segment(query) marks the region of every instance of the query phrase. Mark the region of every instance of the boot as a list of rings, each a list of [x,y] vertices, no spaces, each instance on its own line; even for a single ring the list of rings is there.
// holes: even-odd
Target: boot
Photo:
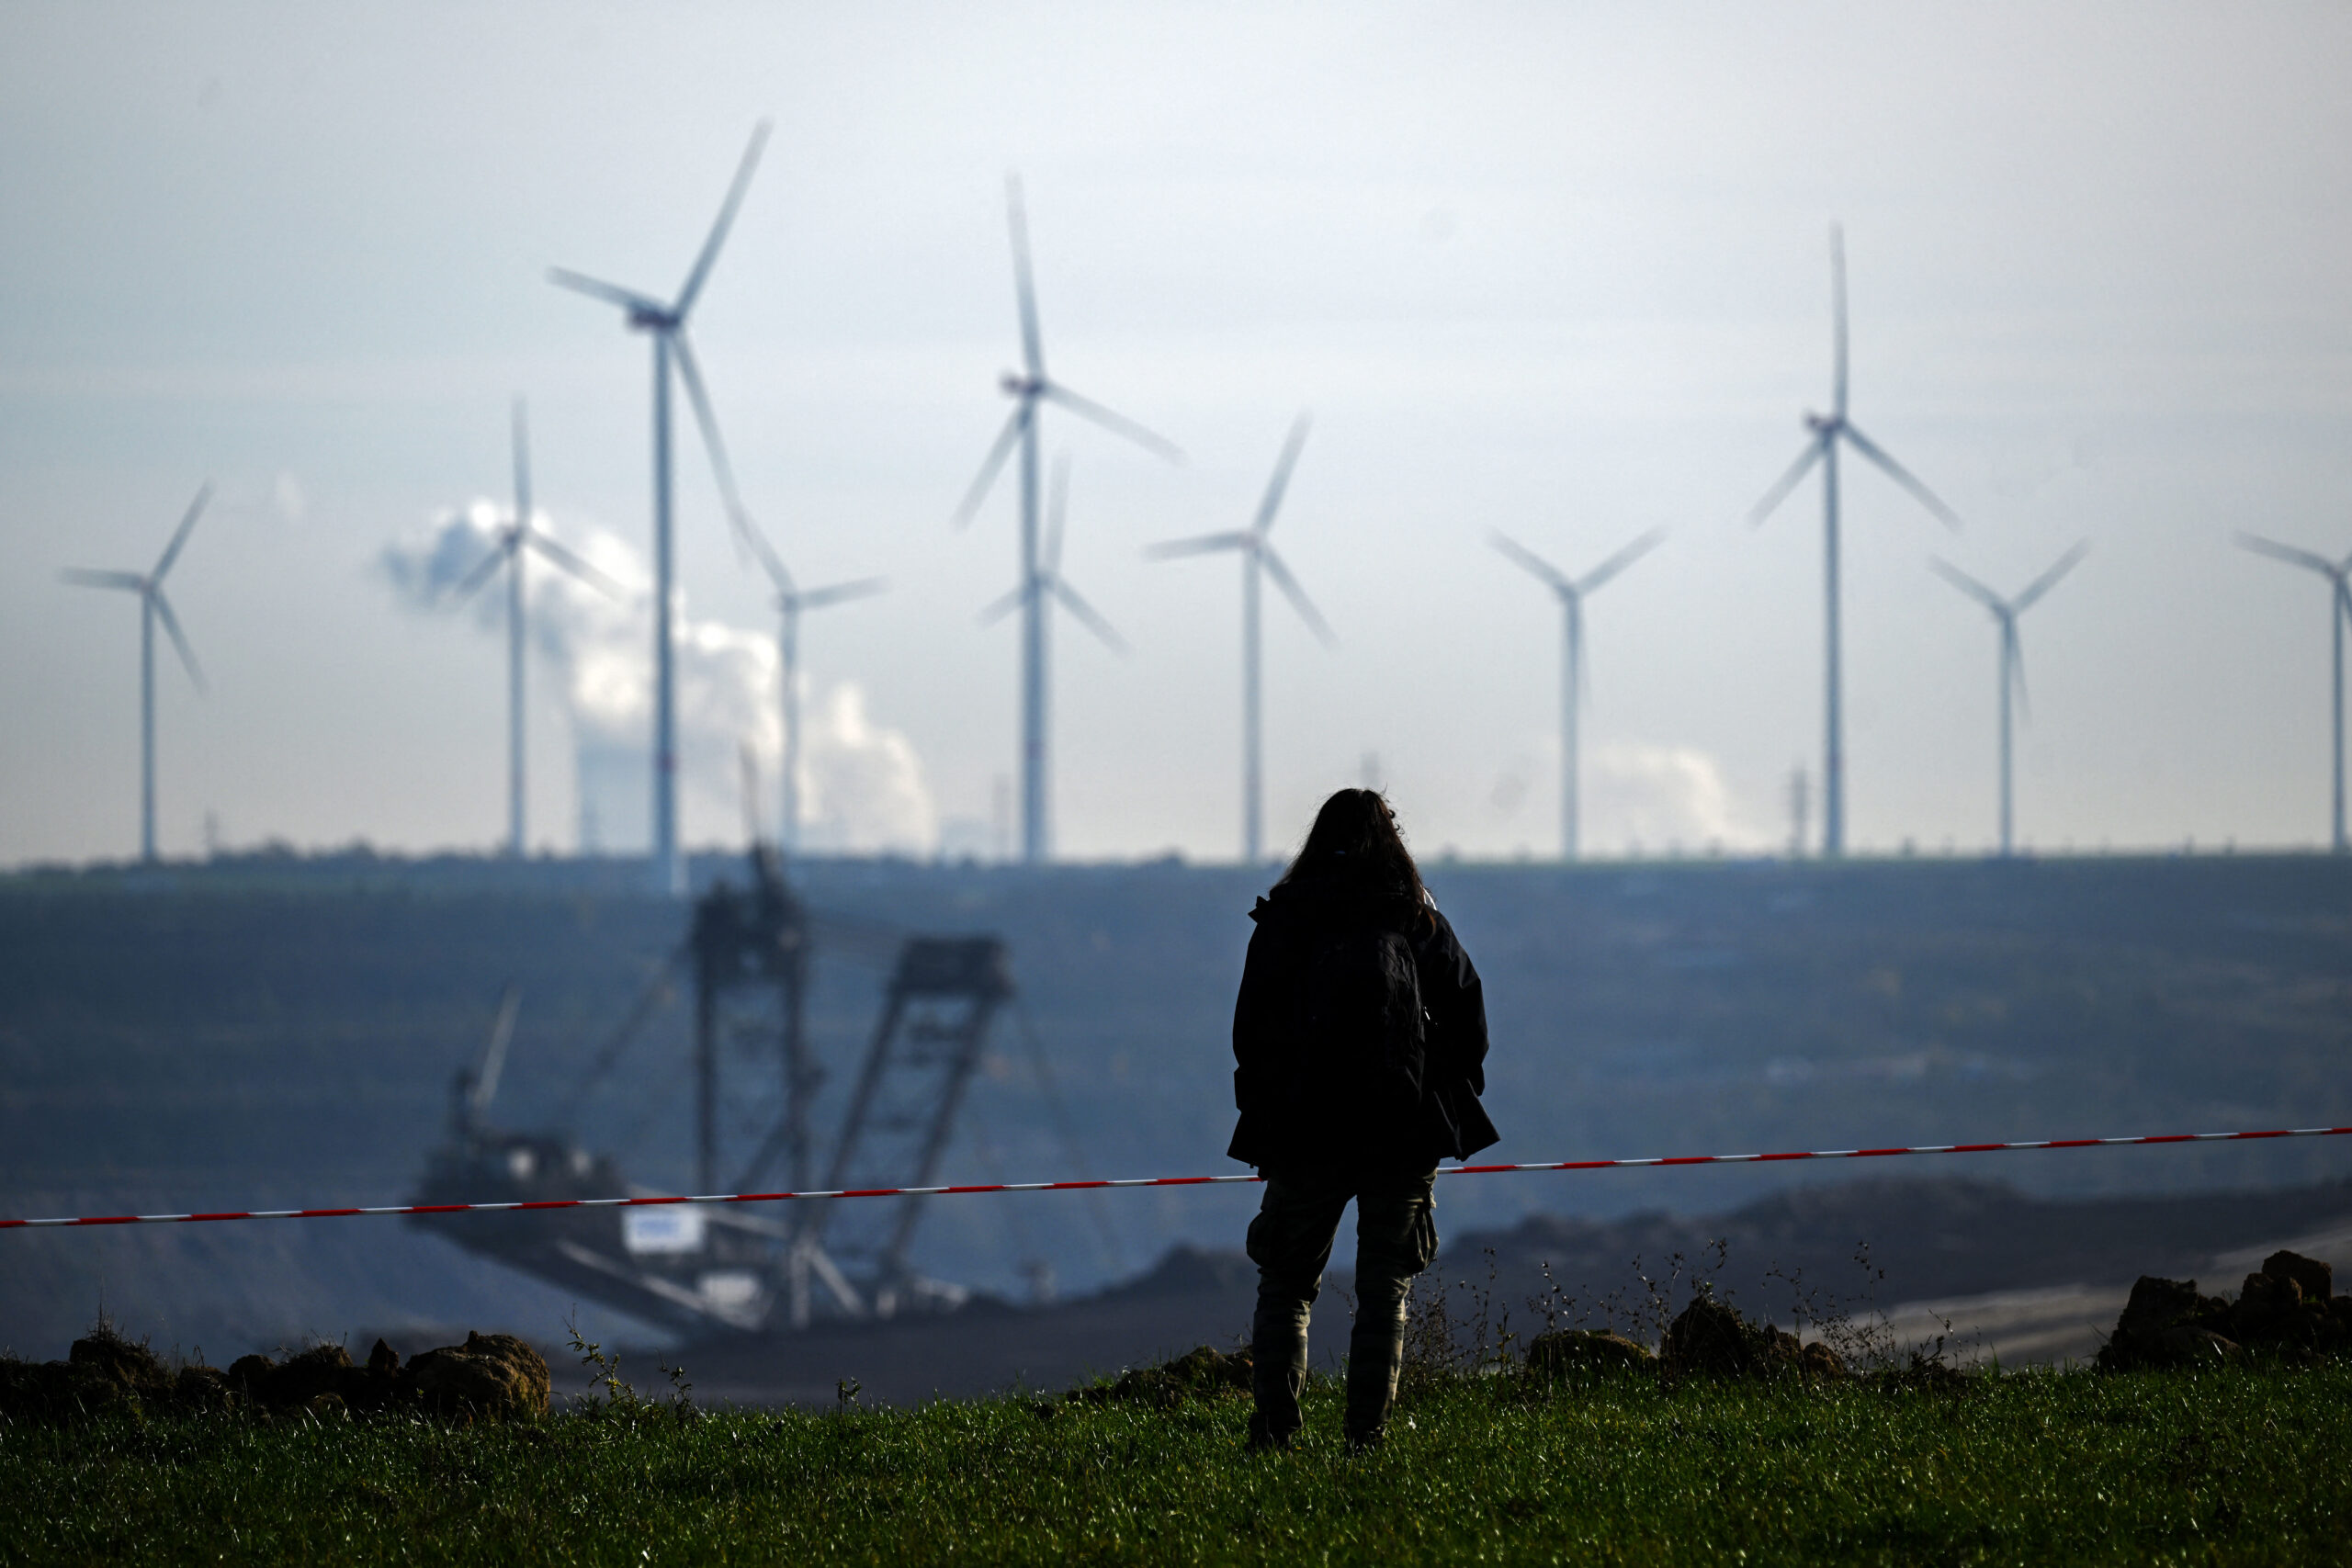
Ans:
[[[1286,1450],[1304,1421],[1298,1402],[1306,1382],[1309,1304],[1262,1279],[1252,1325],[1252,1390],[1256,1404],[1250,1427],[1250,1450]]]
[[[1351,1451],[1363,1451],[1380,1444],[1395,1398],[1402,1361],[1408,1281],[1365,1281],[1351,1334],[1344,1430]]]
[[[1252,1453],[1290,1451],[1295,1433],[1287,1431],[1277,1433],[1269,1425],[1263,1410],[1256,1410],[1250,1416],[1246,1451]]]

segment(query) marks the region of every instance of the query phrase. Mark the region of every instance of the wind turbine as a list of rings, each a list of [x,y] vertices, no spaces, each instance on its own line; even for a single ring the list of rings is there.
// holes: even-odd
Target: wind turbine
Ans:
[[[2078,543],[2013,599],[2005,600],[1987,586],[1939,558],[1931,558],[1930,567],[1954,586],[1984,605],[1994,617],[2000,632],[1999,716],[1999,854],[2006,858],[2013,853],[2013,791],[2012,693],[2020,707],[2026,705],[2027,692],[2017,626],[2018,616],[2046,594],[2077,563],[2088,548],[2087,542]]]
[[[138,592],[141,603],[141,843],[142,862],[152,864],[157,861],[155,813],[154,628],[160,621],[194,684],[202,692],[206,683],[199,666],[163,590],[164,579],[178,557],[209,497],[211,487],[209,482],[199,490],[153,569],[144,575],[130,571],[68,569],[60,574],[67,584]]]
[[[506,617],[508,628],[509,761],[510,767],[508,853],[518,859],[526,854],[526,626],[524,570],[526,548],[536,549],[554,564],[577,578],[618,597],[623,592],[616,582],[534,525],[531,498],[526,417],[524,400],[518,397],[513,405],[513,456],[515,501],[512,519],[498,531],[492,550],[453,590],[453,604],[467,602],[503,565],[507,570]]]
[[[1035,646],[1037,663],[1030,689],[1035,695],[1035,728],[1039,765],[1023,784],[1034,783],[1040,801],[1050,802],[1050,607],[1057,601],[1110,649],[1124,655],[1129,649],[1123,637],[1061,576],[1060,562],[1065,532],[1069,460],[1066,453],[1055,461],[1046,525],[1037,558],[1021,583],[983,609],[978,618],[981,625],[992,624],[1018,607],[1023,614],[1024,648]],[[1045,851],[1051,853],[1050,834]]]
[[[1145,427],[1047,378],[1033,283],[1022,188],[1016,175],[1007,177],[1008,211],[1023,355],[1023,371],[1003,373],[1000,387],[1016,404],[954,515],[958,527],[968,525],[1016,445],[1021,454],[1022,709],[1022,853],[1024,863],[1040,864],[1051,854],[1046,699],[1044,598],[1029,589],[1039,581],[1038,412],[1040,403],[1051,401],[1175,463],[1185,461],[1181,450]]]
[[[1245,863],[1257,863],[1263,854],[1263,805],[1261,696],[1261,573],[1270,576],[1315,635],[1328,647],[1337,642],[1334,634],[1272,547],[1268,537],[1310,425],[1309,416],[1301,412],[1291,428],[1252,524],[1247,530],[1206,535],[1154,546],[1146,553],[1156,559],[1235,549],[1243,557],[1243,852]]]
[[[1833,225],[1831,235],[1833,289],[1834,372],[1832,412],[1826,415],[1806,412],[1804,423],[1813,434],[1801,456],[1747,514],[1750,525],[1761,525],[1817,463],[1823,467],[1825,562],[1825,657],[1824,856],[1842,855],[1845,845],[1845,776],[1842,724],[1842,666],[1840,598],[1840,528],[1838,449],[1840,440],[1881,469],[1947,525],[1958,529],[1961,519],[1920,481],[1851,423],[1848,416],[1848,329],[1842,229]]]
[[[629,330],[649,333],[653,345],[652,448],[655,581],[655,703],[653,752],[651,862],[657,893],[675,897],[684,892],[684,866],[678,846],[675,655],[676,593],[672,536],[673,490],[670,386],[673,363],[694,407],[719,485],[729,499],[730,522],[736,521],[732,476],[718,437],[707,391],[686,333],[687,320],[730,228],[771,130],[764,119],[756,126],[714,225],[675,299],[670,303],[566,269],[550,268],[550,282],[622,308]]]
[[[1572,579],[1498,531],[1491,536],[1494,547],[1553,590],[1563,610],[1561,829],[1563,861],[1575,862],[1580,854],[1580,769],[1578,699],[1586,682],[1583,650],[1583,599],[1663,541],[1664,530],[1653,529],[1630,543],[1580,579]]]
[[[2244,548],[2316,572],[2331,583],[2332,677],[2332,849],[2340,854],[2347,852],[2346,794],[2345,675],[2345,634],[2347,621],[2352,621],[2352,555],[2335,563],[2315,553],[2243,533],[2237,538]]]
[[[778,645],[781,684],[782,774],[778,841],[781,852],[787,858],[797,852],[800,808],[798,784],[801,748],[801,730],[797,673],[798,620],[802,613],[879,593],[888,586],[884,579],[865,579],[813,589],[801,590],[783,560],[747,513],[741,518],[741,535],[752,549],[775,590],[775,605],[780,616]]]

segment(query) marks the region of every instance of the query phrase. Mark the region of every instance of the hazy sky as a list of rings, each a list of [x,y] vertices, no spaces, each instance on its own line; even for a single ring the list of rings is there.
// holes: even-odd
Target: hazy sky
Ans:
[[[422,612],[381,566],[460,506],[505,495],[507,403],[528,395],[548,525],[623,572],[647,549],[649,353],[608,309],[547,285],[551,263],[666,294],[681,280],[755,120],[776,130],[694,328],[750,502],[807,581],[885,574],[888,595],[811,618],[803,640],[841,840],[869,844],[975,832],[1014,760],[1015,635],[976,615],[1014,581],[1012,487],[960,534],[949,515],[1006,412],[994,380],[1017,352],[1001,182],[1024,176],[1051,368],[1186,448],[1182,468],[1049,413],[1048,446],[1074,461],[1068,575],[1134,645],[1125,659],[1057,624],[1058,837],[1070,855],[1232,854],[1238,840],[1238,573],[1231,558],[1147,563],[1151,540],[1245,525],[1292,416],[1317,416],[1275,540],[1340,636],[1332,651],[1268,601],[1270,826],[1286,841],[1321,793],[1377,765],[1423,850],[1548,853],[1555,841],[1557,611],[1486,544],[1496,527],[1578,571],[1651,525],[1672,537],[1592,603],[1588,842],[1777,843],[1789,771],[1820,749],[1820,501],[1810,485],[1760,530],[1741,522],[1828,397],[1827,229],[1844,222],[1851,273],[1855,418],[1966,517],[1953,536],[1873,472],[1848,470],[1850,829],[1859,848],[1983,846],[1994,832],[1994,626],[1927,568],[1931,552],[2011,591],[2085,537],[2092,554],[2023,624],[2033,708],[2020,745],[2019,831],[2036,844],[2316,843],[2326,828],[2327,599],[2322,582],[2232,547],[2243,527],[2343,557],[2352,531],[2352,13],[2340,6],[543,6],[17,4],[0,21],[0,862],[124,855],[137,844],[136,602],[60,585],[63,566],[145,568],[202,479],[220,492],[168,585],[211,686],[159,669],[164,846],[258,843],[488,846],[503,825],[503,656],[495,619]],[[733,698],[699,708],[684,827],[695,843],[738,835],[733,739],[768,745],[765,593],[729,549],[701,449],[682,425],[680,548],[687,605]],[[633,702],[624,632],[534,665],[534,840],[573,844],[588,705]],[[607,844],[642,843],[641,807],[618,795],[597,817]]]

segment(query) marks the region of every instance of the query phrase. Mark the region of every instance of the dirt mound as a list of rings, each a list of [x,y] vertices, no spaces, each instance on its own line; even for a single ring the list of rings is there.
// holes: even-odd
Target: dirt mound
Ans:
[[[1555,1330],[1537,1336],[1528,1346],[1525,1360],[1527,1372],[1538,1376],[1556,1376],[1571,1372],[1595,1372],[1625,1369],[1645,1369],[1656,1365],[1656,1357],[1645,1347],[1611,1330]]]
[[[1072,1390],[1064,1397],[1069,1402],[1098,1404],[1134,1403],[1158,1408],[1170,1408],[1192,1399],[1213,1400],[1250,1392],[1253,1362],[1249,1351],[1222,1352],[1204,1345],[1184,1355],[1157,1366],[1130,1369],[1114,1381]]]
[[[102,1323],[88,1336],[73,1343],[66,1360],[34,1364],[0,1357],[0,1416],[59,1420],[85,1412],[132,1403],[166,1406],[175,1402],[179,1380],[145,1345],[123,1339],[109,1325]]]
[[[544,1416],[548,1406],[550,1383],[548,1366],[537,1351],[514,1336],[469,1333],[464,1346],[428,1350],[413,1359],[402,1375],[419,1404],[435,1413],[447,1415],[471,1414],[494,1418]]]
[[[225,1371],[198,1363],[169,1368],[145,1344],[130,1342],[105,1324],[73,1344],[66,1360],[34,1364],[0,1357],[0,1419],[61,1420],[113,1410],[206,1411],[243,1408],[260,1411],[370,1414],[396,1408],[459,1418],[510,1419],[544,1416],[548,1406],[549,1379],[545,1360],[526,1344],[512,1336],[469,1334],[466,1345],[424,1351],[402,1367],[399,1355],[379,1338],[363,1367],[339,1345],[316,1345],[280,1362],[258,1354],[241,1358]]]
[[[1803,1343],[1793,1335],[1770,1325],[1753,1324],[1728,1304],[1708,1294],[1695,1297],[1666,1331],[1657,1361],[1668,1376],[1751,1379],[1799,1375],[1835,1381],[1846,1377],[1846,1369],[1826,1345]]]
[[[2095,1363],[2105,1371],[2178,1368],[2238,1360],[2250,1351],[2297,1360],[2352,1351],[2352,1296],[2335,1295],[2330,1265],[2282,1250],[2266,1259],[2260,1271],[2247,1275],[2236,1298],[2199,1294],[2195,1281],[2142,1276],[2135,1284],[2114,1332]]]

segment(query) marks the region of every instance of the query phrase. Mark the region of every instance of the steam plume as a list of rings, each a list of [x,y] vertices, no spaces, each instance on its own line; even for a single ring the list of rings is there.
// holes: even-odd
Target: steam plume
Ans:
[[[575,547],[591,564],[631,590],[620,600],[536,561],[527,580],[526,615],[542,668],[554,670],[571,720],[583,821],[625,829],[634,843],[647,820],[647,745],[651,708],[649,574],[636,549],[613,534],[593,528]],[[918,753],[905,734],[873,723],[862,687],[844,681],[804,687],[803,844],[827,851],[928,852],[937,840],[937,816]],[[688,843],[739,842],[741,832],[737,748],[747,739],[766,761],[770,779],[782,746],[776,703],[777,660],[773,637],[683,615],[679,620],[678,680],[683,829]],[[420,613],[446,611],[451,591],[494,549],[503,513],[494,502],[478,500],[383,547],[375,570],[403,606]],[[477,594],[465,614],[485,634],[503,631],[504,594],[494,582]]]

